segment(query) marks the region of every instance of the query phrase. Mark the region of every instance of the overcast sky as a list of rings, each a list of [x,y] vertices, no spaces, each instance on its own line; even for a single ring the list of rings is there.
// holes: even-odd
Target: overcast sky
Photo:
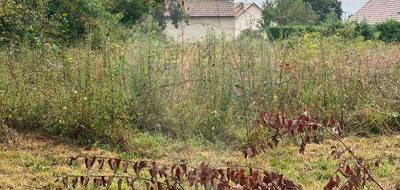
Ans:
[[[341,0],[342,2],[343,9],[344,11],[347,15],[355,13],[367,0]],[[265,0],[242,0],[240,1],[255,2],[259,4],[262,5]]]

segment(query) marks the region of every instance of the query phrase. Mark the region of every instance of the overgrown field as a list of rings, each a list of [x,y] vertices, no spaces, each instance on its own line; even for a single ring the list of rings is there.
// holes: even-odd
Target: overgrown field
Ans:
[[[270,189],[322,189],[326,190],[379,189],[400,189],[400,65],[399,22],[392,20],[370,27],[366,22],[356,23],[329,19],[315,26],[279,26],[244,32],[237,39],[231,40],[211,33],[198,42],[170,41],[162,32],[168,17],[177,23],[186,19],[182,7],[173,0],[169,6],[162,5],[163,0],[127,1],[95,0],[91,1],[30,1],[10,0],[0,6],[0,189],[54,189],[78,185],[82,188],[112,185],[110,189],[135,189],[159,189],[181,190],[200,186],[206,189]],[[68,159],[77,163],[68,166]],[[170,14],[163,14],[167,7]]]
[[[55,45],[25,46],[0,49],[0,131],[3,135],[0,139],[2,150],[0,154],[0,188],[45,188],[56,187],[54,180],[57,175],[83,174],[81,170],[65,167],[65,161],[70,156],[83,155],[114,156],[126,159],[144,158],[172,164],[183,159],[193,166],[204,161],[217,165],[229,162],[258,167],[283,174],[305,189],[322,189],[335,175],[335,170],[344,159],[362,166],[378,161],[380,166],[366,170],[385,188],[393,188],[399,181],[399,138],[397,134],[400,130],[400,45],[366,40],[360,38],[350,39],[337,36],[322,37],[316,33],[274,42],[258,37],[245,37],[232,41],[210,35],[198,42],[188,43],[171,42],[153,33],[144,33],[136,31],[124,42],[107,41],[98,49],[82,44],[78,46],[61,48]],[[325,124],[333,119],[343,127],[344,140],[351,148],[346,155],[339,159],[332,159],[332,145],[339,148],[340,142],[328,137]],[[375,189],[376,185],[369,181],[366,188]],[[264,122],[264,128],[260,128],[260,113]],[[63,140],[51,141],[48,137],[59,137]],[[369,163],[358,164],[360,158]],[[277,114],[268,118],[266,112]],[[351,157],[353,150],[359,158]],[[300,152],[296,146],[301,141]],[[90,148],[83,148],[77,144],[85,145]],[[345,180],[356,181],[346,176]],[[243,153],[251,158],[245,159]],[[294,118],[304,112],[303,116]]]
[[[77,47],[63,48],[48,46],[3,49],[0,54],[0,118],[9,126],[21,129],[39,129],[50,134],[60,134],[78,139],[82,143],[106,143],[129,150],[132,139],[128,134],[133,130],[156,132],[182,138],[199,138],[214,142],[220,141],[237,144],[243,142],[246,132],[261,111],[281,111],[289,115],[297,115],[305,109],[312,113],[313,120],[325,121],[329,118],[337,118],[351,134],[367,134],[374,133],[387,134],[400,129],[400,46],[396,44],[387,44],[376,41],[365,41],[361,39],[345,39],[337,36],[321,37],[315,34],[309,34],[278,42],[270,42],[264,39],[246,37],[233,41],[226,40],[210,35],[200,42],[185,44],[179,44],[162,39],[155,34],[145,34],[137,32],[132,34],[132,38],[123,43],[109,43],[102,50],[94,50],[83,45]]]

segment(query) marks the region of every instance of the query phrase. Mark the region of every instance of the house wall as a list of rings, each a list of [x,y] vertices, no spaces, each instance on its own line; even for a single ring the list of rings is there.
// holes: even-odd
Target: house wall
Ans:
[[[235,19],[235,37],[239,36],[242,31],[248,29],[253,29],[253,30],[257,29],[257,27],[262,18],[262,12],[259,8],[254,5],[253,5],[250,7],[244,12]]]
[[[167,24],[165,32],[167,36],[174,38],[175,40],[194,41],[199,40],[206,35],[209,31],[213,31],[219,35],[225,34],[229,38],[233,38],[235,35],[235,21],[234,17],[191,17],[189,20],[189,24],[183,23],[179,25],[179,28],[176,28],[170,23]]]

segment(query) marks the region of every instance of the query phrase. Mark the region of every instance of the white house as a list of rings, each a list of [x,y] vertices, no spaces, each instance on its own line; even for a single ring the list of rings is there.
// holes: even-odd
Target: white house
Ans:
[[[239,36],[241,32],[248,29],[252,30],[256,30],[262,18],[262,9],[255,3],[236,3],[235,6],[235,37]]]
[[[178,28],[169,23],[166,28],[165,32],[167,36],[171,37],[177,40],[191,41],[200,39],[206,35],[207,33],[211,31],[219,35],[225,35],[231,39],[238,36],[243,30],[250,29],[256,29],[259,22],[262,16],[262,10],[256,3],[237,3],[235,4],[233,0],[186,0],[185,3],[186,9],[190,17],[187,24],[182,22]]]

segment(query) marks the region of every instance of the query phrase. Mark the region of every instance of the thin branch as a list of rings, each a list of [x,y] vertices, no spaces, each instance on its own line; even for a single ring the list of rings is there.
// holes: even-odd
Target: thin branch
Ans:
[[[67,175],[65,176],[56,176],[56,178],[60,178],[71,177],[84,177],[93,178],[104,177],[111,178],[109,177],[116,178],[122,178],[136,180],[134,181],[138,180],[152,182],[154,185],[154,182],[156,182],[164,184],[168,186],[168,183],[160,181],[155,181],[151,179],[139,177],[133,176],[129,176],[111,175]],[[168,178],[170,178],[178,184],[180,188],[180,190],[185,190],[181,184],[176,178],[170,177]]]
[[[337,134],[333,133],[330,129],[325,127],[325,129],[327,129],[331,135],[337,139],[345,148],[356,161],[359,166],[365,170],[363,171],[367,171],[367,174],[370,179],[382,190],[384,190],[384,189],[370,173],[370,170],[366,168],[354,153],[351,148],[346,145]]]
[[[75,160],[79,158],[90,158],[103,159],[105,160],[110,159],[114,160],[118,159],[122,161],[120,162],[125,162],[129,163],[134,164],[139,161],[143,161],[147,163],[155,163],[160,165],[169,166],[174,166],[172,165],[167,165],[169,164],[154,161],[141,159],[141,160],[136,161],[126,160],[118,158],[112,157],[95,156],[85,156],[79,155],[77,156],[71,156],[67,158],[69,159],[73,159]],[[180,162],[173,165],[186,165],[189,163],[185,162]]]

